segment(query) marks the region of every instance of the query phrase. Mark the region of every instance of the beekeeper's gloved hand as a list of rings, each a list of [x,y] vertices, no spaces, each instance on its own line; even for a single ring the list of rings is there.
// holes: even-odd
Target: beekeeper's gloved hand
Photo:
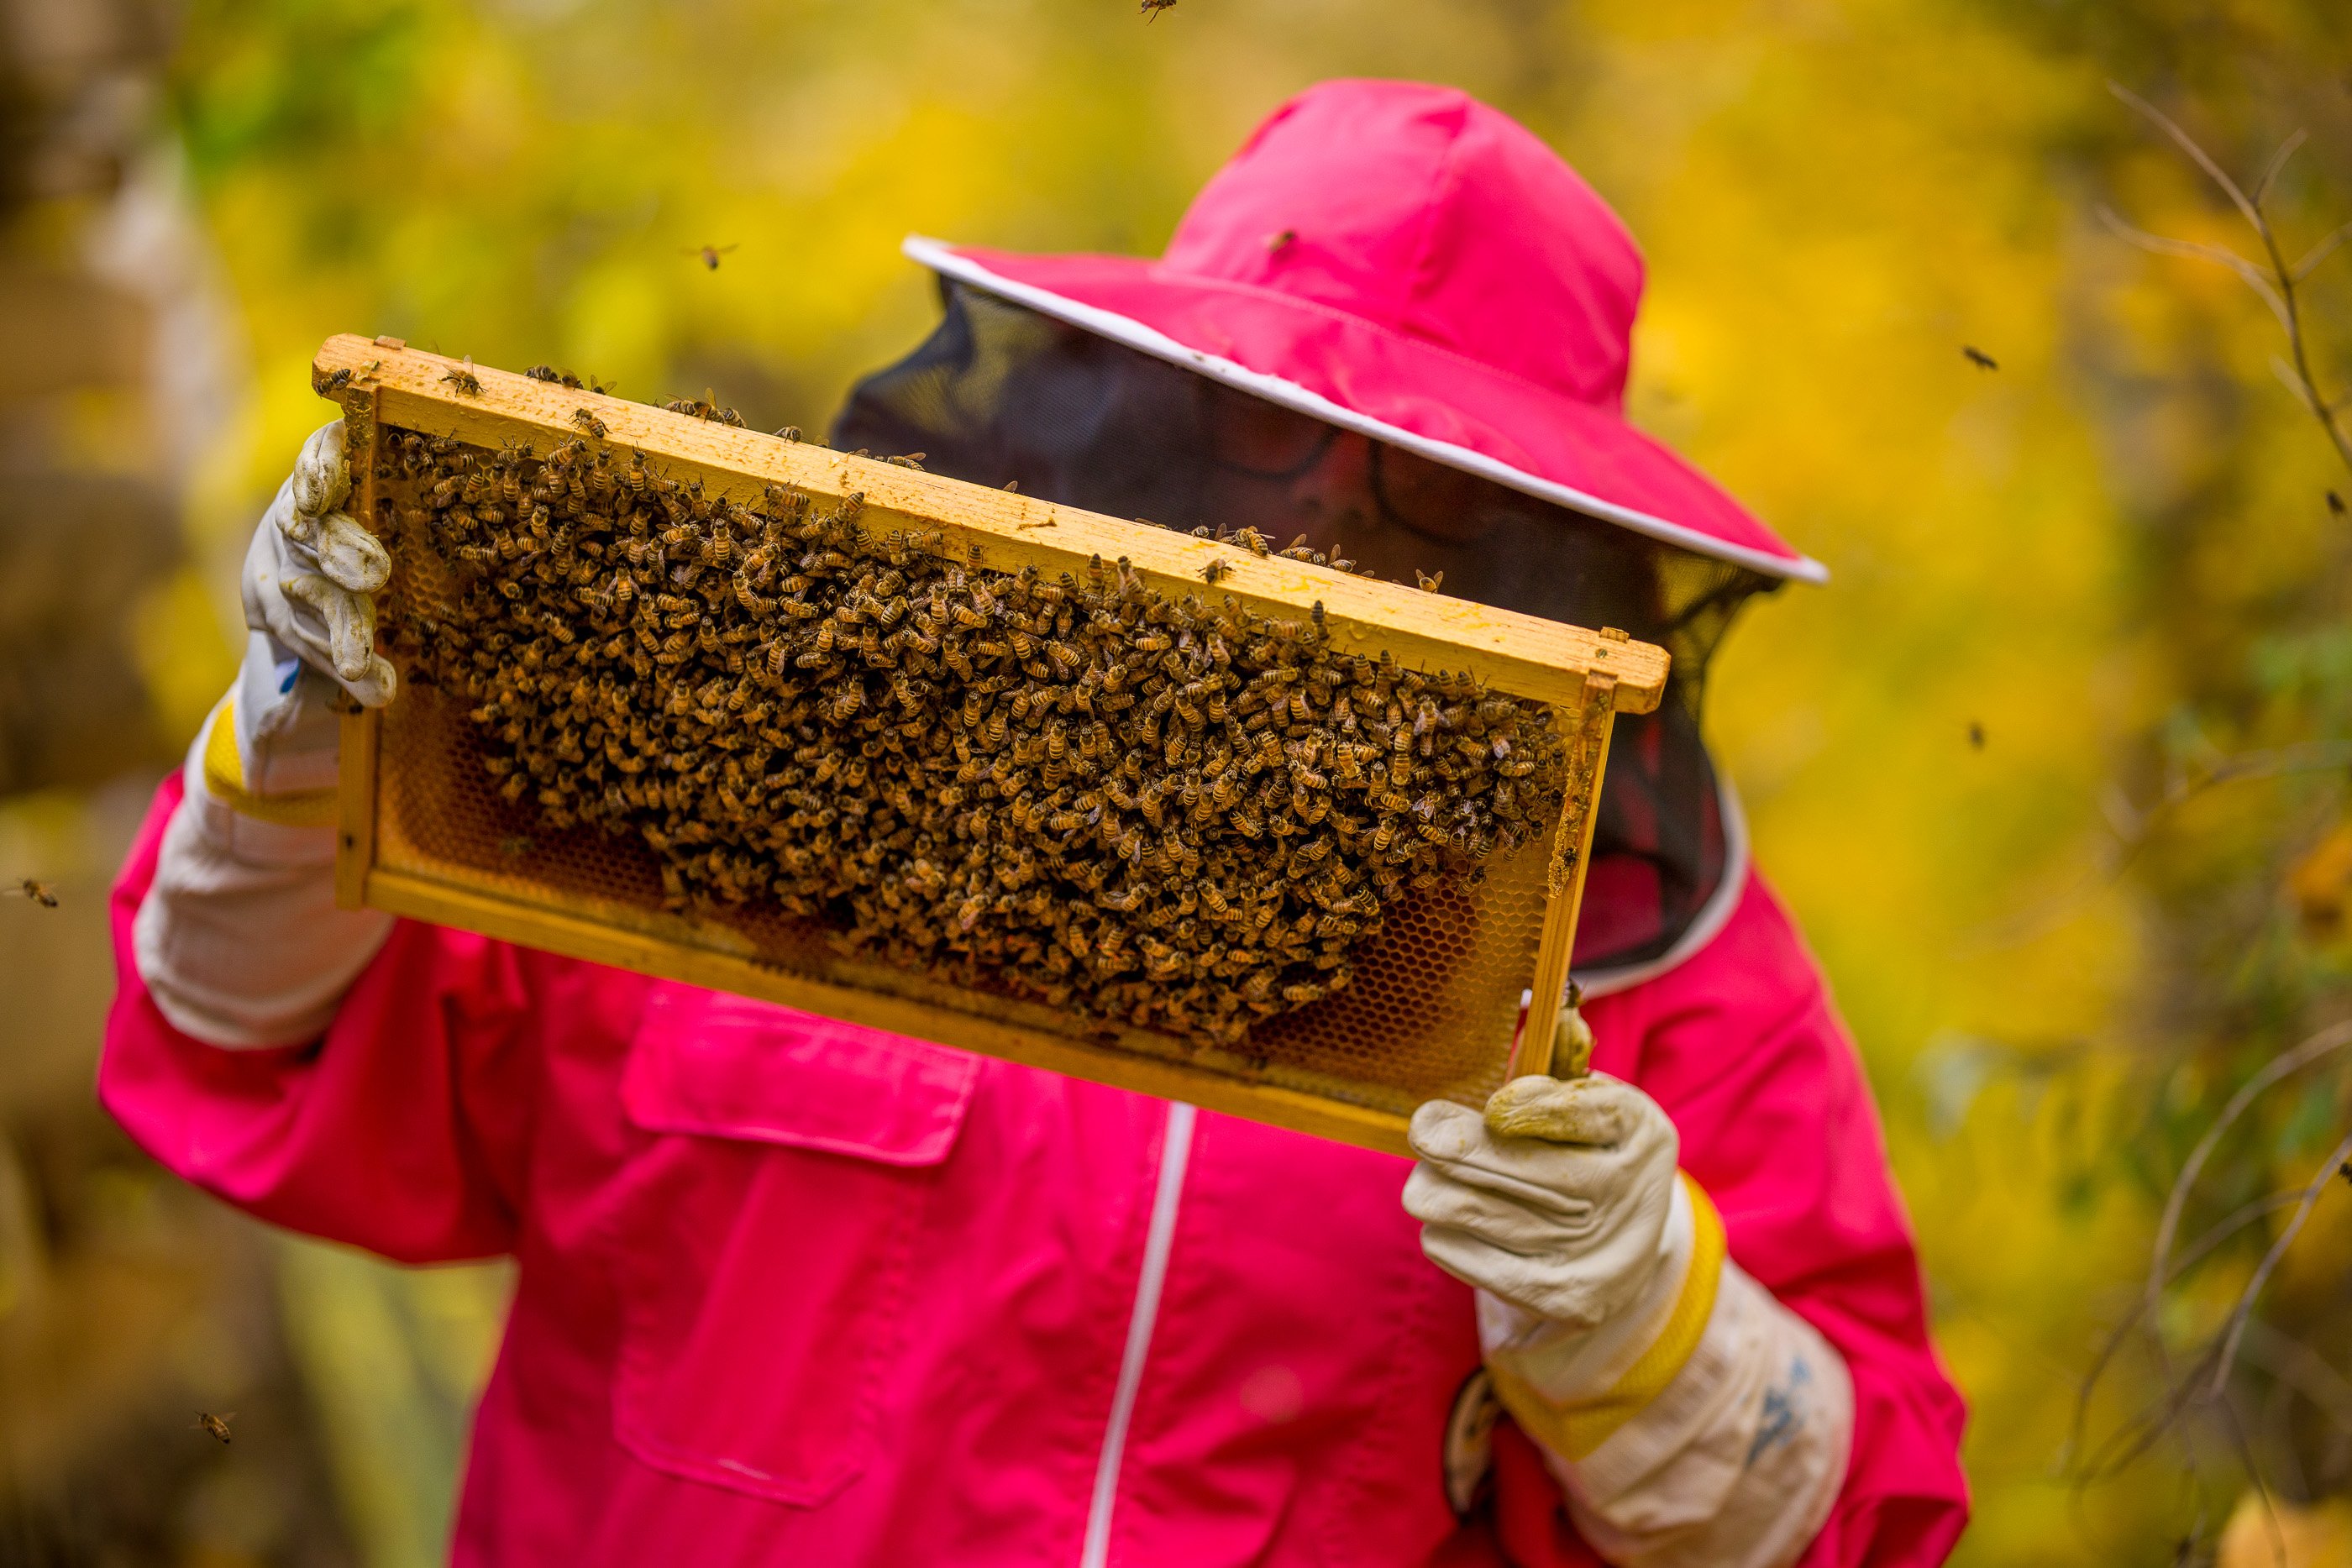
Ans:
[[[236,682],[199,729],[184,768],[185,798],[165,831],[155,880],[139,911],[133,936],[138,968],[161,1012],[181,1031],[224,1048],[305,1043],[322,1033],[342,995],[390,933],[391,916],[335,908],[333,877],[341,705],[384,706],[396,689],[394,669],[373,648],[373,592],[388,580],[390,562],[381,544],[339,510],[351,490],[341,421],[315,432],[258,526],[247,556],[242,590],[249,635]]]
[[[337,420],[313,433],[257,528],[248,551],[241,589],[247,626],[273,637],[280,649],[337,680],[362,706],[380,707],[391,702],[396,680],[392,665],[374,651],[374,593],[387,583],[391,560],[381,543],[341,509],[351,490],[342,423]]]
[[[1820,1529],[1843,1479],[1852,1425],[1852,1387],[1842,1359],[1820,1335],[1726,1258],[1722,1226],[1704,1191],[1676,1169],[1679,1137],[1662,1108],[1634,1085],[1597,1072],[1579,1079],[1519,1078],[1494,1094],[1484,1114],[1446,1102],[1423,1105],[1409,1135],[1420,1161],[1404,1189],[1404,1207],[1423,1224],[1423,1249],[1434,1263],[1476,1288],[1481,1340],[1497,1398],[1546,1452],[1580,1533],[1605,1560],[1626,1568],[1779,1568],[1796,1560]]]

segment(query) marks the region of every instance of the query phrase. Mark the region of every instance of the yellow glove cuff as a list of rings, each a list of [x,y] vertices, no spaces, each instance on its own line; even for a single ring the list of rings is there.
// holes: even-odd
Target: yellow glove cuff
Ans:
[[[1497,1396],[1524,1431],[1566,1460],[1580,1461],[1657,1397],[1682,1370],[1700,1343],[1714,1310],[1727,1246],[1720,1218],[1705,1191],[1685,1173],[1677,1172],[1690,1204],[1694,1233],[1691,1257],[1677,1300],[1660,1333],[1612,1386],[1600,1396],[1555,1406],[1496,1360],[1488,1363]]]
[[[206,789],[220,802],[240,815],[276,825],[295,828],[331,827],[338,820],[338,791],[331,789],[299,790],[272,795],[257,795],[247,789],[243,764],[236,744],[232,695],[215,711],[203,749],[203,777]]]

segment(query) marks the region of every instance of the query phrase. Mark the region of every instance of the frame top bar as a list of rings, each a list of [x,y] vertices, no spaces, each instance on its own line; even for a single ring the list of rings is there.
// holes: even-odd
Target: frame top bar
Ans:
[[[1033,564],[1051,577],[1082,571],[1096,554],[1108,566],[1123,556],[1150,588],[1172,599],[1233,597],[1255,614],[1297,618],[1323,604],[1335,647],[1371,653],[1384,648],[1404,665],[1465,672],[1505,692],[1557,705],[1577,705],[1590,673],[1615,675],[1614,711],[1646,714],[1660,703],[1670,656],[1653,645],[1286,559],[1142,523],[1129,522],[924,472],[461,361],[385,340],[344,334],[327,340],[313,363],[314,385],[348,370],[352,373],[331,397],[373,391],[376,417],[391,424],[491,447],[512,440],[518,423],[555,442],[580,436],[620,451],[635,449],[700,475],[707,486],[739,501],[755,500],[770,482],[826,499],[862,492],[867,526],[877,532],[940,530],[942,549],[987,570],[1014,571]],[[1228,568],[1213,588],[1201,574],[1213,560]],[[583,411],[605,427],[599,437],[574,423]],[[469,369],[480,390],[469,392],[456,377]]]

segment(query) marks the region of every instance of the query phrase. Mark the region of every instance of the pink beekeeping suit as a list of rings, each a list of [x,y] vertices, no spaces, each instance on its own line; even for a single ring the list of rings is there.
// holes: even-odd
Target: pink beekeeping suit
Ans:
[[[131,962],[130,932],[181,783],[163,789],[114,896],[121,974],[100,1081],[104,1104],[168,1168],[268,1221],[414,1263],[513,1254],[520,1262],[512,1316],[476,1424],[453,1556],[467,1568],[963,1564],[1590,1563],[1533,1449],[1507,1428],[1498,1436],[1492,1513],[1464,1526],[1449,1509],[1441,1453],[1450,1406],[1481,1359],[1470,1291],[1424,1260],[1398,1199],[1409,1162],[762,1005],[402,921],[317,1043],[229,1052],[179,1033],[162,1016]],[[1678,967],[1589,1006],[1601,1068],[1641,1084],[1676,1122],[1686,1168],[1714,1197],[1735,1260],[1818,1329],[1847,1361],[1856,1395],[1851,1472],[1806,1564],[1935,1564],[1966,1518],[1956,1447],[1963,1412],[1927,1341],[1914,1249],[1857,1061],[1813,964],[1771,893],[1751,875],[1723,930]]]

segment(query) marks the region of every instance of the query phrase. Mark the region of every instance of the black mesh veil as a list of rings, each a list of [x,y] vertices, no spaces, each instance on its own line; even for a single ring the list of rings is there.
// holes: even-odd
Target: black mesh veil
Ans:
[[[1772,579],[1689,552],[1312,419],[999,298],[943,278],[944,319],[912,354],[855,386],[832,434],[835,446],[886,455],[922,452],[927,469],[1093,511],[1181,528],[1254,527],[1281,546],[1304,534],[1311,546],[1402,582],[1442,571],[1444,592],[1572,624],[1619,627],[1673,653],[1667,698],[1654,714],[1618,722],[1574,960],[1580,972],[1637,966],[1665,954],[1696,921],[1732,868],[1715,769],[1699,734],[1700,704],[1708,658],[1739,607]]]

